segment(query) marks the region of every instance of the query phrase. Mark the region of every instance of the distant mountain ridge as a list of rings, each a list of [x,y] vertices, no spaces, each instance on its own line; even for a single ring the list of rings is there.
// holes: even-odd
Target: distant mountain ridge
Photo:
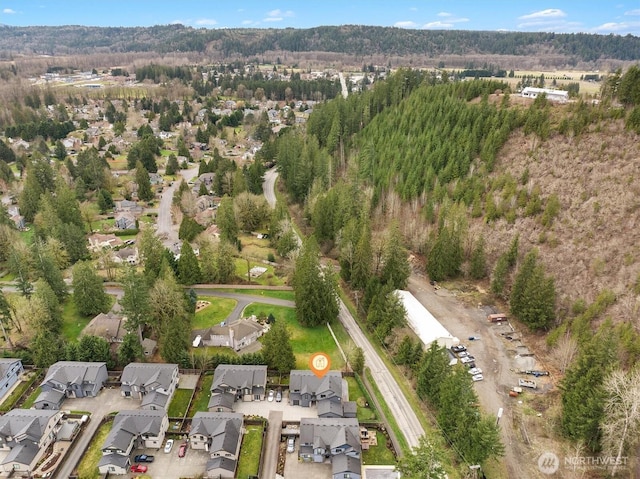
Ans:
[[[0,58],[8,58],[12,55],[57,55],[120,52],[155,52],[160,53],[183,52],[219,52],[225,57],[250,57],[274,51],[307,52],[328,52],[363,56],[375,54],[403,56],[418,54],[437,57],[443,55],[562,55],[574,61],[594,61],[605,59],[628,61],[640,60],[640,37],[578,33],[563,34],[539,32],[511,32],[444,30],[413,30],[390,27],[353,25],[337,26],[323,26],[306,29],[198,29],[176,24],[145,27],[32,26],[24,27],[0,25]]]

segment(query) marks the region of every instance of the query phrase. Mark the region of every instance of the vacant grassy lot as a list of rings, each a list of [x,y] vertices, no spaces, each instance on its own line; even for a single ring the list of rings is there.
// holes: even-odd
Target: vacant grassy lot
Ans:
[[[381,431],[376,431],[377,437],[377,445],[372,447],[368,450],[362,452],[362,463],[365,465],[392,465],[397,463],[396,459],[393,453],[386,445],[387,438]]]
[[[320,351],[327,353],[331,359],[331,369],[340,369],[344,366],[344,362],[332,337],[327,327],[324,325],[312,328],[307,328],[300,325],[296,320],[294,308],[290,308],[258,303],[252,303],[245,310],[245,315],[268,316],[271,312],[277,321],[285,321],[291,335],[290,339],[296,359],[296,368],[303,369],[308,369],[308,362],[311,354]]]
[[[189,407],[189,403],[194,390],[190,389],[182,389],[178,388],[180,389],[176,389],[173,397],[168,409],[168,416],[171,418],[181,418],[185,416]]]
[[[262,444],[262,437],[263,427],[251,425],[246,427],[246,431],[242,442],[236,477],[241,478],[245,478],[253,476],[257,476],[259,466]]]
[[[196,412],[202,411],[206,412],[211,393],[210,391],[213,380],[213,374],[209,374],[204,376],[203,377],[201,383],[200,390],[198,390],[195,396],[188,413],[188,417],[193,417]]]
[[[101,448],[112,426],[112,421],[108,421],[100,427],[82,458],[78,466],[78,475],[79,479],[97,479],[100,475],[98,469],[98,465],[99,461],[102,456],[102,452]]]
[[[237,302],[236,300],[224,298],[204,296],[199,296],[197,300],[209,301],[211,304],[197,313],[196,313],[192,324],[192,328],[197,329],[204,329],[224,321],[226,318],[236,306]]]

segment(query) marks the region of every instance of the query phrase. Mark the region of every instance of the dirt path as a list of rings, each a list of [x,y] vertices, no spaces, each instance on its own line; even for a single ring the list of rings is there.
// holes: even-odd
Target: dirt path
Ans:
[[[505,455],[500,461],[505,467],[504,477],[534,477],[524,473],[523,457],[524,452],[518,439],[519,435],[513,429],[512,411],[514,400],[508,396],[509,389],[517,383],[517,377],[513,371],[514,354],[510,353],[496,331],[496,327],[487,322],[485,309],[466,307],[455,295],[444,289],[435,290],[424,277],[415,274],[410,277],[408,289],[454,336],[458,337],[476,359],[476,366],[483,370],[484,380],[474,383],[481,405],[488,414],[496,415],[499,408],[503,408],[503,414],[500,422],[503,442],[505,446]],[[468,336],[480,336],[480,340],[468,341]]]

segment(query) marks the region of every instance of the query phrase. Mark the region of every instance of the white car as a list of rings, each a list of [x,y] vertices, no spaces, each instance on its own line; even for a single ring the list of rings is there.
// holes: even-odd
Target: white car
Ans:
[[[295,438],[293,437],[289,437],[287,441],[287,450],[286,448],[287,453],[293,453],[295,449]]]
[[[174,442],[174,440],[172,439],[168,439],[166,443],[164,449],[164,453],[168,453],[167,454],[171,452]]]
[[[457,353],[458,357],[461,358],[468,357],[469,355],[470,354],[466,351],[462,351],[462,352]]]
[[[469,356],[468,356],[460,359],[461,363],[464,364],[470,363],[474,361],[474,358]]]
[[[484,379],[482,374],[477,374],[472,376],[472,379],[474,382],[481,381]]]
[[[479,368],[475,367],[468,370],[469,373],[474,376],[477,375],[481,375],[483,371]]]
[[[270,403],[271,402],[274,400],[275,395],[274,390],[269,390],[268,396],[267,399]]]

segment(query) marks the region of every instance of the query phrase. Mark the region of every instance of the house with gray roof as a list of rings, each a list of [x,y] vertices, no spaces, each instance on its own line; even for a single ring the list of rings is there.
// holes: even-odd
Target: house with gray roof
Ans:
[[[338,402],[342,401],[343,388],[342,387],[342,374],[338,371],[329,371],[323,377],[319,377],[309,370],[292,370],[290,374],[290,389],[289,400],[291,405],[299,405],[305,407],[310,407],[321,401],[326,400]]]
[[[47,449],[55,440],[62,418],[62,413],[58,411],[48,411],[33,409],[14,409],[0,417],[0,451],[4,451],[3,458],[0,463],[2,470],[6,472],[19,471],[33,471]]]
[[[267,366],[239,365],[224,365],[222,364],[217,366],[214,372],[214,377],[211,388],[211,397],[208,407],[210,411],[216,410],[221,401],[218,395],[227,395],[227,404],[230,397],[235,401],[241,399],[245,401],[264,400],[265,394],[267,375]]]
[[[245,318],[236,320],[230,323],[225,322],[211,327],[207,329],[193,332],[193,334],[201,335],[203,345],[207,346],[228,347],[238,351],[254,343],[268,330],[268,326],[261,324],[253,318]]]
[[[358,421],[354,418],[303,418],[300,422],[300,443],[298,455],[303,462],[317,462],[321,463],[328,459],[332,464],[332,479],[338,479],[349,477],[359,479],[361,472],[361,452],[360,433]]]
[[[207,464],[207,477],[230,479],[234,478],[242,437],[243,415],[238,413],[197,412],[193,419],[189,436],[190,448],[204,450],[210,454],[210,459]]]
[[[0,401],[3,398],[18,380],[24,370],[21,360],[16,358],[0,358]]]
[[[102,449],[103,455],[99,462],[98,467],[101,474],[126,474],[130,461],[129,457],[134,449],[151,448],[158,449],[162,446],[168,426],[168,418],[165,411],[155,410],[125,410],[118,413],[114,418],[112,427],[103,444]]]
[[[65,398],[72,398],[93,397],[97,396],[108,378],[106,363],[100,362],[60,361],[49,367],[45,378],[41,385],[41,392],[34,403],[35,409],[59,409]]]
[[[167,408],[178,384],[178,364],[148,363],[131,363],[124,368],[121,377],[121,392],[122,396],[140,399],[141,403],[140,407],[144,409],[161,409],[163,410]]]

